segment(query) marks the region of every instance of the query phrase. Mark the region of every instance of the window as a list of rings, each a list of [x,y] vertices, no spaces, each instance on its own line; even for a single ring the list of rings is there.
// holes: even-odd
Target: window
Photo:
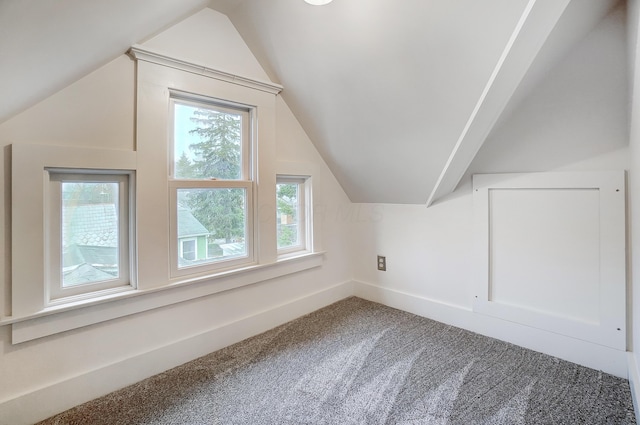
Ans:
[[[251,115],[248,107],[225,103],[211,99],[174,93],[171,102],[173,117],[173,130],[171,140],[172,157],[170,171],[172,238],[172,276],[180,276],[235,266],[253,261],[252,236],[252,210],[253,184],[252,180],[250,130]]]
[[[320,240],[311,233],[311,176],[304,181],[305,213],[297,213],[304,221],[305,248],[277,261],[287,249],[278,250],[275,221],[276,173],[288,176],[314,174],[314,163],[278,161],[276,153],[276,97],[282,88],[274,84],[257,81],[162,56],[160,63],[155,55],[132,49],[134,56],[143,55],[145,59],[137,62],[136,135],[135,150],[119,144],[115,149],[18,143],[11,146],[11,285],[10,316],[0,317],[0,324],[10,324],[13,344],[268,280],[320,266],[323,261]],[[83,282],[62,275],[69,271],[79,274],[82,270],[75,248],[63,249],[72,239],[63,228],[64,217],[71,217],[70,208],[63,208],[63,193],[80,183],[96,197],[80,196],[78,201],[111,204],[102,211],[103,232],[111,233],[118,227],[117,245],[112,237],[97,249],[101,259],[92,256],[90,273],[83,274]],[[229,132],[208,124],[217,121],[226,121]],[[83,248],[89,259],[90,248]]]
[[[197,256],[196,247],[197,240],[194,239],[181,240],[181,247],[180,258],[188,261],[192,261],[196,260]]]
[[[112,173],[55,169],[49,169],[48,203],[49,209],[47,227],[49,248],[47,252],[48,303],[58,303],[94,295],[98,291],[115,291],[125,288],[130,288],[129,231],[129,175],[124,173]]]
[[[277,179],[276,190],[276,213],[277,235],[277,245],[279,254],[285,254],[306,249],[306,225],[307,221],[306,214],[305,194],[306,190],[306,179],[302,177],[288,177],[280,176]]]

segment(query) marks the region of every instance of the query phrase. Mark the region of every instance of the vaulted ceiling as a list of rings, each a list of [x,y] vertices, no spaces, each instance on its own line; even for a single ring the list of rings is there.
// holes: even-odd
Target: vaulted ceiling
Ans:
[[[533,87],[537,79],[616,5],[616,0],[336,0],[325,6],[311,6],[300,0],[57,0],[0,0],[0,91],[5,99],[0,104],[0,122],[125,52],[130,45],[141,42],[206,5],[227,15],[272,80],[286,87],[282,95],[353,202],[431,203],[453,190],[501,114]]]
[[[205,0],[0,0],[0,102],[0,123],[19,112],[31,106],[126,52],[131,45],[138,43],[203,8],[209,3]]]

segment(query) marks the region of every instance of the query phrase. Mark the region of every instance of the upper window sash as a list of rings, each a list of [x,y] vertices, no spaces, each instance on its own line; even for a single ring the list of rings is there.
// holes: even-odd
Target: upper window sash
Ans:
[[[225,180],[252,180],[251,128],[252,114],[249,107],[206,97],[171,91],[170,101],[171,118],[170,123],[170,144],[169,148],[170,162],[169,175],[171,179],[188,180],[212,179]],[[212,153],[205,151],[218,149],[226,156],[227,164],[214,163],[203,165],[207,158],[202,156]],[[217,131],[221,139],[215,147],[205,139],[208,131]],[[238,152],[234,149],[237,142]],[[206,123],[210,128],[205,128]]]

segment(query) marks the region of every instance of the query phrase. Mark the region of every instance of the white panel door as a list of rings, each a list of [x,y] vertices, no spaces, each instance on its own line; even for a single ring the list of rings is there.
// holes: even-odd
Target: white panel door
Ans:
[[[474,310],[511,321],[559,333],[619,349],[626,349],[625,326],[625,197],[623,172],[600,173],[554,173],[474,175],[474,208],[477,243],[477,280]]]

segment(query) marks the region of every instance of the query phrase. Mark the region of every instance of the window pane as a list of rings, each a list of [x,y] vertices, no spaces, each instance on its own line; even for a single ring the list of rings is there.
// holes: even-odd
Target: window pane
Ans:
[[[190,189],[177,189],[177,234],[179,250],[178,255],[178,268],[200,265],[233,258],[248,256],[246,242],[247,217],[246,206],[246,190],[241,188]],[[184,248],[188,244],[191,248]]]
[[[67,287],[116,279],[119,277],[119,249],[118,184],[113,182],[62,182],[62,287]]]
[[[299,184],[293,183],[280,183],[276,185],[277,203],[277,215],[276,219],[277,225],[277,231],[278,249],[286,248],[300,245],[299,234]]]
[[[197,254],[196,241],[195,239],[193,240],[183,240],[182,243],[182,258],[193,261],[197,258]]]
[[[174,107],[174,177],[180,179],[209,179],[214,178],[232,180],[242,179],[242,114],[208,108],[176,103]]]

